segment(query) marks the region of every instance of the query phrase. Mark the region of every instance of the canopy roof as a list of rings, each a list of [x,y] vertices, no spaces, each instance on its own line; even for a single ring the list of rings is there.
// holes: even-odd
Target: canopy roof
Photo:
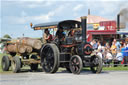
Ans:
[[[80,27],[81,23],[81,22],[74,20],[63,20],[65,21],[51,22],[45,23],[37,24],[32,27],[34,30],[48,29],[52,28],[50,29],[56,28],[60,28],[67,29],[76,28]]]
[[[34,27],[32,28],[39,27],[43,27],[54,26],[58,25],[59,22],[49,22],[45,23],[42,23],[34,25]]]

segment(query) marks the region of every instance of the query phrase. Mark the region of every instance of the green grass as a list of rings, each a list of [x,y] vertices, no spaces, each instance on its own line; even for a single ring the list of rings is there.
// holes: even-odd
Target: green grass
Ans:
[[[103,67],[103,69],[101,70],[106,71],[128,71],[128,67],[120,66],[116,67]],[[90,70],[90,68],[89,67],[85,68],[87,67],[83,68],[83,70]]]
[[[128,71],[128,65],[127,67],[121,66],[117,66],[119,67],[103,67],[103,70],[108,71]]]

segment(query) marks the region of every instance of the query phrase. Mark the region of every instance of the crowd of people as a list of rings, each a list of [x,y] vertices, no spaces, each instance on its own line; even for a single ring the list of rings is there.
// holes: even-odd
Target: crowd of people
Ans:
[[[92,40],[90,44],[92,45],[94,50],[96,50],[98,56],[99,55],[101,57],[105,65],[110,66],[111,66],[110,63],[112,63],[112,61],[115,67],[119,64],[124,64],[124,66],[127,66],[128,58],[128,42],[122,41],[118,41],[115,39],[113,39],[113,41],[109,43],[108,42],[104,45],[101,44],[101,42],[94,39],[95,40]]]

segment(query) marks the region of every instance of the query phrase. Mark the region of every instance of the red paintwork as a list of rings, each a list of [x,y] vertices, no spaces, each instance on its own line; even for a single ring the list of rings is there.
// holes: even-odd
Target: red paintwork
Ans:
[[[69,48],[75,46],[75,44],[70,44],[72,45],[61,45],[61,47]]]
[[[107,34],[105,35],[110,34],[116,34],[116,21],[102,21],[104,22],[100,22],[100,26],[104,26],[105,28],[105,30],[88,30],[87,33],[87,40],[89,43],[92,39],[92,35],[100,35]]]
[[[116,21],[103,21],[99,23],[101,25],[99,26],[104,26],[105,28],[105,30],[116,30]]]

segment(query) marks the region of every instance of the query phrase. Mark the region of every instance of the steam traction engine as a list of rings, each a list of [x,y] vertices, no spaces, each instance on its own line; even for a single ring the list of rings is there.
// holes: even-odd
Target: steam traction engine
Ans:
[[[57,72],[57,71],[59,67],[63,67],[67,69],[68,71],[73,73],[75,74],[79,74],[83,67],[90,67],[91,71],[94,73],[100,73],[102,69],[102,59],[93,51],[92,47],[88,42],[87,44],[86,37],[86,17],[81,17],[81,22],[76,21],[72,20],[68,20],[62,21],[57,23],[57,27],[58,29],[62,29],[67,31],[72,30],[79,30],[74,33],[74,36],[70,37],[66,35],[65,34],[65,39],[62,41],[58,39],[53,40],[53,42],[44,44],[41,49],[40,55],[41,57],[41,63],[43,71],[47,73],[53,73]],[[43,24],[41,27],[45,27],[46,28]]]

